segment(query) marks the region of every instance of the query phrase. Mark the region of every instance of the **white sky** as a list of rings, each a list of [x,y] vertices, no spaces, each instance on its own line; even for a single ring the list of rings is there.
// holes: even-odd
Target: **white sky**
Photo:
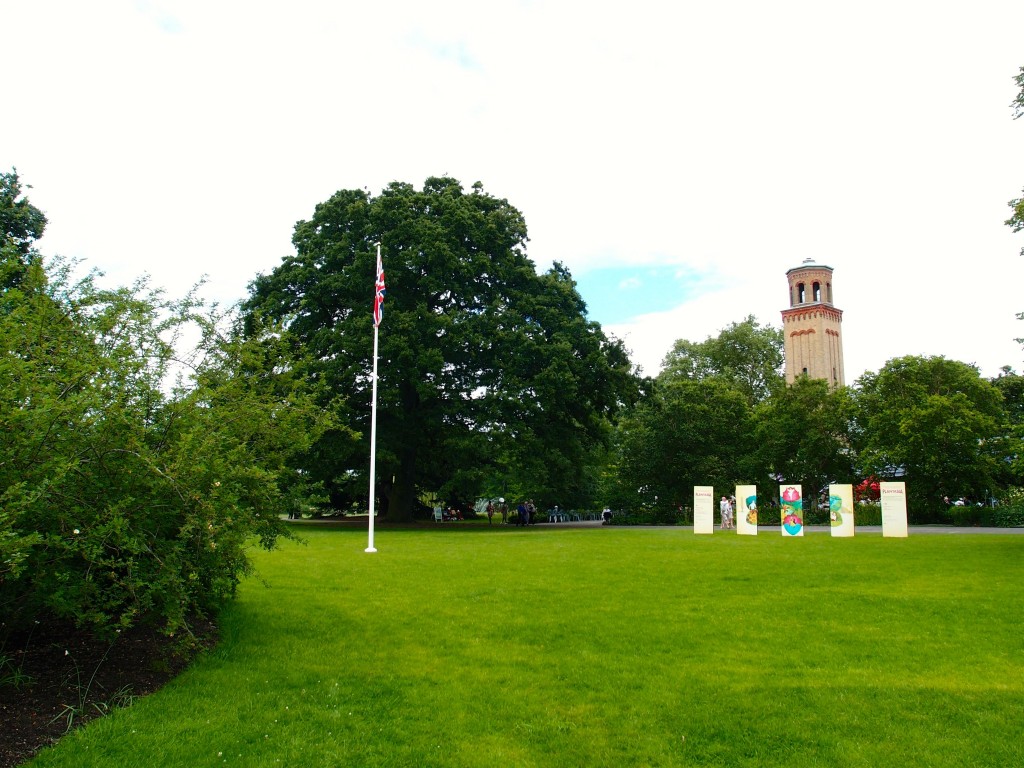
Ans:
[[[647,373],[654,373],[676,337],[699,341],[751,313],[776,327],[788,302],[785,271],[809,257],[834,267],[834,303],[843,310],[847,382],[901,354],[937,354],[978,364],[985,376],[1024,362],[1015,312],[1024,310],[1024,238],[1002,225],[1024,184],[1024,120],[1012,121],[1013,77],[1024,63],[1024,2],[959,2],[761,2],[335,2],[101,1],[0,0],[6,97],[0,124],[0,171],[17,167],[31,199],[51,220],[40,250],[83,258],[121,284],[145,272],[176,296],[207,273],[206,295],[227,303],[243,297],[253,275],[273,269],[289,251],[292,226],[338,189],[367,187],[375,195],[392,179],[420,186],[427,176],[449,174],[468,187],[476,180],[523,211],[531,233],[529,253],[541,270],[557,258],[578,277],[593,270],[634,266],[641,286],[645,268],[673,266],[687,279],[676,308],[605,327],[625,340]],[[586,295],[594,319],[601,320],[600,297]]]

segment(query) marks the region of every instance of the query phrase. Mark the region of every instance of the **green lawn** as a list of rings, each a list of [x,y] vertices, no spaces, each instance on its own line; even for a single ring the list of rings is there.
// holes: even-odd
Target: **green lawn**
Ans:
[[[249,580],[223,619],[223,643],[167,688],[74,734],[38,757],[32,766],[662,766],[1024,766],[1024,536],[913,536],[897,540],[869,534],[838,541],[822,533],[785,541],[779,534],[742,537],[720,532],[699,538],[686,529],[440,528],[436,530],[376,531],[377,554],[365,554],[366,531],[303,528],[308,544],[257,555],[262,580]]]

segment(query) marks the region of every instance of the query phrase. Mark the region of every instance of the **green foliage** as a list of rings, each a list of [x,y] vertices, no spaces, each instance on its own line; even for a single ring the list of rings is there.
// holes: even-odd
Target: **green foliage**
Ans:
[[[673,526],[692,525],[692,511],[686,507],[681,508],[662,505],[650,508],[635,508],[614,512],[611,519],[607,524],[618,526]]]
[[[45,215],[24,197],[21,182],[15,169],[8,173],[0,173],[0,289],[16,286],[23,278],[35,255],[33,249],[34,242],[41,237],[47,223]]]
[[[1024,503],[1019,502],[1011,505],[1002,505],[994,507],[986,506],[981,507],[970,505],[949,507],[947,513],[950,522],[957,526],[972,526],[1005,528],[1012,527],[1024,527]]]
[[[781,482],[802,484],[805,498],[810,501],[816,501],[818,491],[831,481],[845,481],[853,476],[853,462],[848,435],[850,396],[846,389],[831,390],[826,381],[803,376],[797,379],[791,386],[778,388],[755,410],[755,435],[754,448],[763,477],[781,478]]]
[[[731,324],[716,337],[710,337],[703,342],[695,343],[683,339],[677,340],[663,362],[663,370],[659,377],[659,381],[720,379],[736,387],[752,405],[763,400],[784,384],[784,378],[782,374],[784,342],[781,330],[767,326],[762,327],[752,315],[740,322]]]
[[[1013,232],[1017,233],[1024,230],[1024,192],[1022,192],[1022,197],[1012,200],[1007,203],[1012,212],[1010,217],[1003,223],[1011,227]],[[1021,255],[1024,256],[1024,246],[1021,250]]]
[[[1013,119],[1017,119],[1024,116],[1024,67],[1021,67],[1019,73],[1013,77],[1015,83],[1018,88],[1018,92],[1014,100],[1010,106],[1014,110]]]
[[[627,510],[662,507],[668,509],[692,504],[693,485],[713,485],[720,488],[731,487],[742,474],[744,457],[752,449],[748,437],[751,431],[750,408],[744,395],[730,384],[716,377],[699,381],[682,378],[675,380],[660,380],[651,393],[620,421],[617,433],[616,479],[607,488],[607,500],[613,507]]]
[[[863,474],[889,478],[897,468],[905,471],[909,490],[908,507],[912,522],[931,522],[942,518],[942,497],[972,496],[983,499],[994,485],[1002,459],[998,447],[1004,416],[1001,393],[994,385],[980,377],[975,367],[940,357],[907,357],[891,360],[877,373],[869,373],[858,379],[853,410],[854,425],[852,435]]]
[[[290,495],[302,495],[304,482],[290,462],[329,422],[304,390],[304,373],[282,334],[266,332],[245,340],[231,329],[231,316],[214,310],[203,316],[194,296],[171,302],[141,279],[129,288],[99,289],[92,274],[75,281],[71,264],[55,260],[47,267],[35,256],[18,285],[5,287],[0,299],[0,433],[5,436],[0,463],[0,612],[9,618],[4,633],[44,613],[68,618],[102,633],[150,621],[170,633],[187,628],[190,616],[215,610],[233,594],[241,576],[250,569],[247,551],[253,538],[270,548],[284,530],[277,516]],[[197,324],[201,338],[196,354],[181,362],[178,351],[181,333]],[[170,384],[175,366],[179,366],[178,384]]]
[[[881,504],[875,504],[855,503],[854,508],[854,517],[855,525],[872,526],[880,526],[882,523],[881,508]]]
[[[379,336],[377,469],[382,507],[390,520],[411,520],[419,496],[432,493],[448,500],[471,500],[485,494],[535,498],[540,504],[575,502],[593,492],[593,466],[610,436],[608,421],[637,389],[625,349],[586,317],[586,308],[567,269],[559,265],[539,276],[525,254],[526,226],[521,214],[506,201],[486,194],[478,183],[468,195],[453,178],[429,178],[421,191],[396,181],[375,198],[360,190],[342,190],[317,207],[311,220],[298,222],[293,239],[297,253],[251,284],[246,310],[249,321],[265,316],[283,323],[315,360],[311,375],[358,406],[345,419],[361,431],[359,443],[325,438],[314,443],[302,466],[331,490],[334,503],[343,505],[356,488],[365,495],[370,409],[373,329],[370,309],[377,243],[382,243],[388,295]]]
[[[1000,463],[998,473],[998,486],[1010,488],[1024,484],[1024,377],[1016,373],[1008,366],[1004,366],[999,376],[991,381],[1002,395],[1006,421],[1004,432],[997,441],[998,449],[1004,458]]]

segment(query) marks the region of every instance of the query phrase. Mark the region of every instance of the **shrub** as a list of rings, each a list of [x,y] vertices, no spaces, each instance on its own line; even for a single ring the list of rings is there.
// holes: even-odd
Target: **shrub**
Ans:
[[[686,510],[680,511],[672,506],[663,508],[655,508],[614,511],[609,524],[626,526],[633,525],[647,525],[666,526],[685,525],[693,522],[688,518]]]
[[[172,633],[187,626],[191,616],[212,612],[230,597],[250,566],[247,551],[253,539],[270,548],[284,532],[278,512],[310,503],[310,490],[290,462],[331,419],[312,404],[302,382],[302,364],[291,357],[281,330],[246,340],[232,331],[230,314],[199,315],[202,305],[191,297],[171,302],[141,280],[130,288],[99,290],[91,276],[72,282],[70,265],[59,261],[49,270],[34,262],[17,288],[3,290],[0,310],[0,431],[7,436],[0,473],[0,614],[7,616],[2,633],[49,613],[102,633],[146,622]],[[199,327],[202,340],[189,360],[189,377],[169,382],[178,353],[175,343],[188,325]]]
[[[949,521],[958,526],[975,527],[1024,527],[1024,504],[1016,502],[1016,504],[1004,505],[994,507],[956,506],[950,507],[948,511]]]

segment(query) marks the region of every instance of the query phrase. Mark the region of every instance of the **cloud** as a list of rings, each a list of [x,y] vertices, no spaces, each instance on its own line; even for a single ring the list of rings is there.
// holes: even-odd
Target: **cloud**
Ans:
[[[618,287],[621,290],[635,290],[643,287],[643,283],[638,277],[631,277],[619,282]]]
[[[1010,2],[972,5],[970,12],[935,4],[865,2],[852,7],[795,2],[669,5],[641,0],[630,5],[554,3],[401,2],[344,4],[300,0],[286,5],[142,0],[130,3],[19,3],[5,9],[5,53],[32,75],[32,105],[2,125],[0,168],[16,167],[51,222],[41,248],[86,259],[124,282],[143,272],[178,294],[207,272],[210,293],[224,302],[243,297],[246,283],[290,252],[293,225],[340,188],[379,190],[394,179],[414,183],[445,172],[508,200],[524,213],[530,232],[529,254],[541,270],[558,260],[573,271],[593,317],[607,316],[651,371],[676,338],[702,339],[751,314],[776,325],[786,299],[785,271],[810,256],[836,268],[836,304],[843,310],[848,379],[899,354],[941,354],[979,364],[988,375],[1022,362],[1019,286],[1024,280],[1019,238],[1001,223],[1024,182],[1020,122],[1010,119],[1024,5]],[[626,269],[657,302],[622,306],[596,273]]]

